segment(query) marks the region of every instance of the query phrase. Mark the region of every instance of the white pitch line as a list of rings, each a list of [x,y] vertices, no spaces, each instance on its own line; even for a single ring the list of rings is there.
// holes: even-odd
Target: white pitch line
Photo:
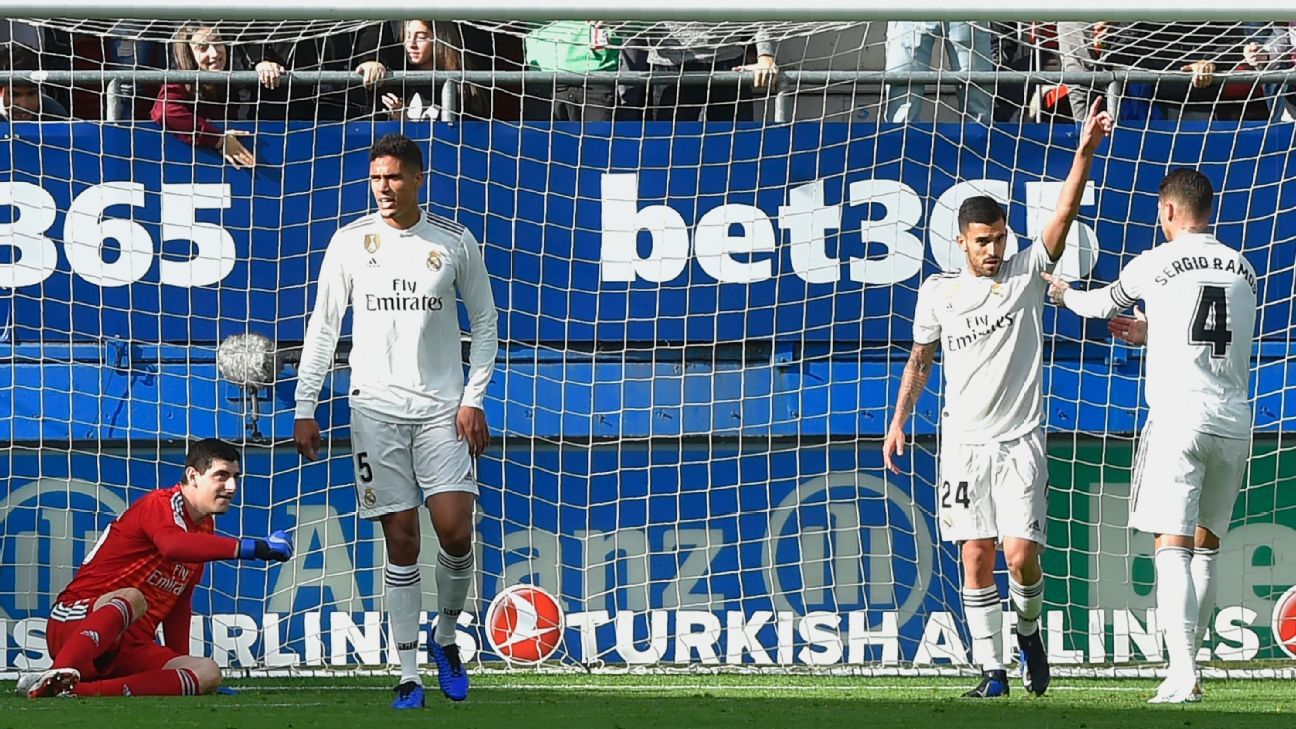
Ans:
[[[753,685],[655,684],[629,684],[625,685],[583,684],[539,685],[531,684],[494,684],[486,686],[476,686],[473,691],[512,690],[610,692],[655,692],[688,691],[728,692],[769,690],[794,692],[801,691],[838,691],[842,692],[861,691],[933,690],[962,691],[963,687],[948,685],[828,685],[824,686],[759,684]],[[375,691],[392,691],[390,687],[333,685],[327,686],[306,685],[298,687],[274,686],[232,686],[234,690],[241,692],[311,691],[315,690],[344,691],[370,690]],[[1102,692],[1150,692],[1150,688],[1145,687],[1075,686],[1051,686],[1049,691]]]

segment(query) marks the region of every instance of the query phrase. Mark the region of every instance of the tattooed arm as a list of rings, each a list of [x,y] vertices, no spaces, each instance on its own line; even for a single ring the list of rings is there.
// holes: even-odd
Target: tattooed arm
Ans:
[[[903,373],[897,399],[896,409],[883,445],[883,457],[886,468],[899,475],[900,471],[893,458],[904,454],[906,438],[905,429],[918,399],[925,388],[931,372],[938,341],[934,341],[926,344],[915,343]]]

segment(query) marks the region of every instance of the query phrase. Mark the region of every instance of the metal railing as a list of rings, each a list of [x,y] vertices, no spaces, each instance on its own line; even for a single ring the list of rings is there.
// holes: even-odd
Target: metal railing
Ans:
[[[774,119],[776,123],[790,122],[794,97],[808,88],[849,84],[853,87],[918,84],[950,85],[969,84],[1008,87],[1036,84],[1066,84],[1106,89],[1109,108],[1116,108],[1127,83],[1153,83],[1169,91],[1188,90],[1194,76],[1186,72],[1155,72],[1132,69],[1084,72],[954,71],[895,72],[877,71],[782,71],[770,93],[774,98]],[[459,111],[458,82],[486,85],[523,85],[541,87],[599,85],[646,86],[652,84],[689,85],[737,85],[751,82],[752,73],[727,71],[711,73],[590,72],[586,73],[527,71],[409,71],[388,73],[379,86],[387,86],[408,82],[433,84],[445,81],[441,89],[442,121],[456,121]],[[219,83],[237,86],[257,85],[260,80],[257,71],[206,72],[145,69],[107,70],[13,71],[0,74],[0,84],[16,80],[67,85],[78,83],[183,83],[188,84]],[[358,73],[342,71],[284,72],[279,84],[326,85],[357,87],[362,84]],[[1296,68],[1277,71],[1234,71],[1213,74],[1215,84],[1233,82],[1281,84],[1296,80]]]

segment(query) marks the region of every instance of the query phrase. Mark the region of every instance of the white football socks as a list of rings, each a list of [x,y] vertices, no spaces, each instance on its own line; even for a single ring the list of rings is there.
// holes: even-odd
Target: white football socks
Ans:
[[[1038,631],[1038,619],[1042,609],[1044,583],[1042,574],[1033,585],[1022,585],[1009,577],[1009,589],[1011,604],[1017,616],[1016,631],[1019,635],[1032,635]]]
[[[1164,632],[1166,649],[1169,662],[1169,673],[1171,678],[1195,675],[1195,668],[1196,622],[1198,618],[1197,595],[1193,585],[1191,570],[1193,550],[1187,547],[1163,546],[1155,551],[1157,617],[1159,626]]]
[[[450,555],[443,551],[437,556],[436,577],[438,596],[438,616],[433,639],[438,645],[447,646],[455,643],[457,621],[465,603],[474,574],[474,558],[471,549],[466,554],[459,556]]]
[[[972,654],[973,662],[981,667],[983,671],[998,670],[1003,668],[1003,645],[1002,638],[1003,608],[996,584],[983,588],[964,588],[962,592],[965,615],[972,640]]]
[[[384,573],[387,596],[389,626],[401,667],[401,684],[411,680],[421,685],[418,656],[420,626],[419,619],[422,606],[422,590],[418,564],[405,566],[388,564]]]
[[[1210,628],[1215,605],[1218,549],[1197,548],[1194,552],[1191,561],[1191,574],[1198,605],[1197,619],[1193,652],[1194,658],[1200,649],[1206,634]]]

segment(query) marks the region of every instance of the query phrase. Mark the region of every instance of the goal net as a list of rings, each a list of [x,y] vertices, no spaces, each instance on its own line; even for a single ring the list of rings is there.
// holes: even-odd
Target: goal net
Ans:
[[[1286,23],[1007,23],[523,21],[162,21],[65,18],[9,22],[5,115],[0,131],[0,429],[11,444],[0,461],[0,677],[49,665],[43,629],[53,601],[108,523],[138,496],[179,480],[185,442],[214,435],[239,443],[246,458],[238,505],[216,527],[235,536],[291,529],[298,551],[283,565],[215,563],[194,597],[192,651],[248,671],[384,670],[393,658],[384,618],[382,533],[355,513],[369,495],[357,481],[350,450],[347,358],[383,356],[343,347],[320,401],[325,457],[307,465],[292,448],[294,370],[325,246],[336,229],[371,210],[367,149],[382,134],[403,131],[428,153],[427,209],[465,224],[482,242],[497,304],[502,348],[485,410],[496,441],[476,465],[481,489],[474,545],[480,574],[459,624],[463,654],[488,665],[615,668],[767,668],[882,672],[971,670],[955,547],[940,541],[935,480],[940,372],[918,405],[902,477],[882,471],[880,446],[909,348],[916,290],[926,275],[963,266],[955,241],[959,202],[986,193],[1007,205],[1013,251],[1041,233],[1077,145],[1076,115],[1102,95],[1119,121],[1100,151],[1060,268],[1073,281],[1109,283],[1123,264],[1158,241],[1156,185],[1173,166],[1201,168],[1218,189],[1217,236],[1245,251],[1261,276],[1250,471],[1222,551],[1217,609],[1202,655],[1217,668],[1291,676],[1296,637],[1296,457],[1290,444],[1296,168],[1288,88],[1238,72],[1292,67]],[[1126,529],[1129,475],[1142,406],[1142,352],[1114,344],[1102,326],[1047,307],[1044,361],[1050,485],[1043,630],[1054,666],[1075,671],[1149,672],[1165,657],[1154,608],[1151,539]],[[435,611],[435,534],[423,516],[424,643]]]

